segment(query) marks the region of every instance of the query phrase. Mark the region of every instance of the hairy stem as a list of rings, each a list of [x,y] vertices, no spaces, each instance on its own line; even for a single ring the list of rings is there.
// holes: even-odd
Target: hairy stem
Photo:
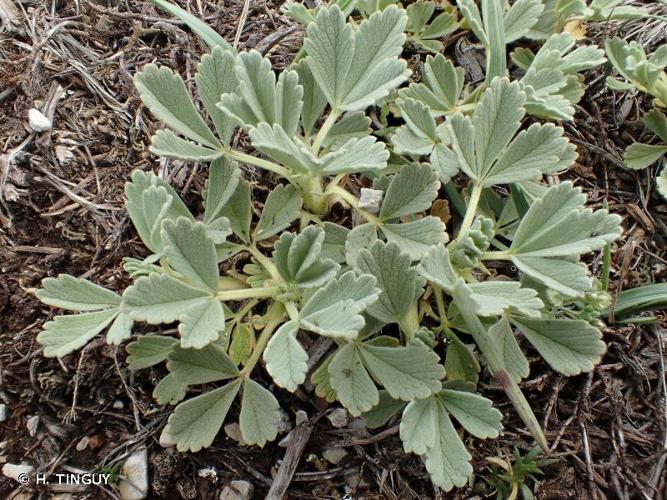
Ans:
[[[280,302],[274,302],[268,311],[265,316],[266,324],[259,338],[247,363],[241,372],[241,375],[247,378],[249,377],[253,369],[259,360],[274,331],[282,322],[284,318],[285,310],[283,306]]]
[[[493,251],[483,252],[480,256],[482,260],[507,260],[511,259],[512,255],[511,251],[509,250],[497,251]]]
[[[477,183],[474,183],[471,193],[469,202],[467,206],[465,216],[462,223],[456,240],[459,241],[465,237],[469,231],[473,223],[483,188],[481,184]]]
[[[267,170],[287,179],[291,177],[292,173],[286,168],[274,162],[253,156],[233,149],[230,149],[225,152],[226,156],[231,159]]]
[[[270,298],[275,296],[281,292],[281,288],[277,286],[272,287],[248,288],[233,290],[220,291],[216,294],[216,298],[221,301],[234,301],[252,298]]]
[[[340,115],[339,111],[335,109],[332,109],[322,126],[318,132],[313,142],[312,146],[312,150],[314,154],[318,154],[319,151],[323,142],[326,138],[332,127]]]
[[[314,176],[312,177],[305,177],[297,181],[295,181],[298,185],[302,194],[305,206],[308,210],[317,215],[325,215],[329,209],[327,195],[323,193],[322,178],[318,176]]]

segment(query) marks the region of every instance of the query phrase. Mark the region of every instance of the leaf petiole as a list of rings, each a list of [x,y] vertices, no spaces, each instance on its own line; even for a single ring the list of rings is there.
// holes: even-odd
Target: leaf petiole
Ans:
[[[325,139],[341,113],[337,109],[332,109],[322,126],[318,132],[313,142],[312,149],[313,153],[316,154],[318,153],[324,140]]]
[[[274,331],[282,322],[285,311],[284,306],[279,302],[274,302],[268,311],[265,316],[266,324],[255,346],[251,355],[243,369],[240,373],[241,377],[245,377],[248,378],[253,369],[261,357]]]
[[[270,298],[280,294],[282,290],[281,287],[275,286],[273,287],[249,288],[234,290],[219,291],[216,295],[216,299],[223,301],[235,301],[253,298]]]

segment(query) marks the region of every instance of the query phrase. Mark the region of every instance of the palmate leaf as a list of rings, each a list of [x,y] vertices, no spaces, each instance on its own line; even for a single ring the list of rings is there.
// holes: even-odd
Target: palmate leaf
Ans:
[[[404,318],[413,303],[421,296],[425,282],[410,265],[411,258],[406,254],[402,253],[400,247],[395,243],[385,243],[381,241],[376,241],[367,249],[362,249],[359,253],[356,264],[359,270],[373,276],[377,279],[377,286],[382,290],[378,301],[370,305],[367,309],[368,314],[387,323],[399,322]]]
[[[432,247],[441,243],[446,243],[448,240],[445,225],[439,218],[432,216],[428,216],[408,223],[403,223],[391,224],[385,223],[380,227],[388,242],[393,242],[399,245],[403,252],[409,255],[412,260],[418,260],[429,252]]]
[[[592,370],[600,361],[606,349],[599,330],[583,320],[566,320],[554,319],[550,320],[519,318],[513,318],[512,321],[549,364],[554,369],[566,375],[574,375]]]
[[[210,163],[209,172],[209,176],[206,184],[204,222],[209,224],[220,216],[222,210],[234,195],[241,179],[241,171],[237,163],[224,158]]]
[[[516,0],[505,13],[503,21],[505,32],[505,42],[510,43],[524,37],[535,24],[544,8],[540,0]]]
[[[198,222],[193,222],[186,218],[181,217],[175,220],[164,220],[162,234],[162,240],[165,247],[165,253],[171,267],[183,276],[185,280],[195,286],[207,289],[214,293],[217,291],[219,277],[215,247],[213,240],[207,235],[205,224]]]
[[[169,337],[158,335],[145,335],[140,337],[135,341],[127,345],[127,352],[130,354],[127,359],[130,370],[138,370],[147,368],[155,365],[167,359],[169,354],[178,343],[176,339]]]
[[[360,313],[371,304],[377,301],[380,291],[376,286],[377,280],[369,274],[356,275],[352,270],[331,281],[314,293],[304,305],[299,315],[299,323],[302,328],[322,335],[337,338],[354,339],[365,324],[365,320]]]
[[[286,185],[279,185],[272,191],[268,195],[259,221],[255,230],[255,240],[261,240],[270,237],[280,232],[288,227],[299,215],[303,201],[301,196],[296,188],[292,184]]]
[[[356,343],[348,343],[338,350],[328,365],[329,383],[336,394],[336,398],[344,405],[353,416],[358,416],[374,407],[379,401],[378,391],[371,377],[364,366]]]
[[[293,393],[305,380],[308,369],[307,363],[308,355],[297,339],[298,325],[297,321],[289,321],[281,326],[271,338],[263,354],[263,358],[266,363],[266,368],[276,384]]]
[[[165,433],[170,436],[170,441],[177,446],[178,451],[190,451],[195,452],[211,445],[221,427],[241,385],[241,380],[237,379],[224,386],[213,390],[179,404],[169,418]]]
[[[159,156],[186,161],[206,162],[218,159],[224,154],[221,150],[216,150],[209,147],[200,145],[196,143],[182,138],[177,135],[170,129],[158,130],[151,138],[151,152]]]
[[[205,300],[200,301],[185,310],[179,317],[180,323],[178,328],[181,338],[181,343],[182,347],[199,349],[218,339],[219,335],[225,328],[225,317],[222,305],[214,296]]]
[[[489,328],[489,336],[494,342],[496,351],[501,363],[517,383],[529,375],[529,363],[526,357],[523,353],[518,343],[507,318],[503,317]]]
[[[174,345],[169,353],[167,367],[177,380],[187,385],[203,384],[226,379],[238,377],[239,371],[229,357],[221,347],[213,344],[200,349],[186,349]]]
[[[512,281],[489,280],[484,282],[472,283],[468,285],[472,291],[471,298],[478,304],[477,313],[481,316],[498,316],[508,312],[515,312],[528,317],[539,317],[544,306],[536,291],[531,288],[522,288],[520,283]]]
[[[449,128],[452,141],[451,148],[455,154],[460,168],[471,178],[486,187],[502,183],[511,183],[566,169],[573,163],[576,157],[575,149],[563,136],[563,130],[550,124],[543,125],[535,124],[515,136],[525,112],[524,108],[525,94],[521,91],[518,83],[503,79],[494,79],[477,106],[471,118],[455,113],[449,121]]]
[[[291,233],[284,233],[276,244],[273,258],[278,271],[286,282],[304,288],[309,288],[321,286],[336,275],[340,267],[337,263],[329,259],[321,259],[320,254],[325,234],[323,229],[313,226],[309,226],[298,235]]]
[[[406,452],[412,451],[422,457],[433,482],[445,491],[449,491],[455,486],[461,487],[465,485],[473,471],[470,461],[471,457],[451,421],[449,412],[472,434],[481,438],[496,437],[502,428],[500,422],[501,414],[491,406],[491,401],[476,394],[446,389],[425,399],[420,399],[410,402],[404,411],[400,426],[400,435]]]
[[[377,227],[371,223],[365,223],[355,227],[351,230],[348,233],[344,248],[345,254],[345,262],[351,266],[356,266],[359,253],[364,249],[369,248],[372,243],[378,240],[378,236]]]
[[[121,302],[121,297],[114,292],[106,289],[87,280],[69,275],[62,274],[55,278],[45,278],[42,282],[42,288],[35,292],[36,297],[44,303],[53,307],[75,311],[90,311],[118,307]]]
[[[170,69],[165,67],[159,67],[153,64],[147,64],[134,77],[135,84],[144,103],[155,116],[177,132],[196,142],[214,149],[221,145],[197,111],[181,77]]]
[[[246,127],[255,127],[262,122],[272,125],[277,124],[284,130],[288,137],[294,136],[298,129],[303,101],[303,87],[299,85],[299,79],[296,71],[285,71],[280,74],[277,81],[269,60],[263,57],[255,50],[238,54],[236,61],[236,76],[238,80],[238,88],[236,92],[224,94],[220,99],[219,106],[226,114],[233,117]]]
[[[231,51],[216,47],[208,54],[203,55],[197,67],[197,72],[195,79],[199,96],[204,104],[216,128],[219,137],[223,144],[228,144],[235,124],[234,120],[223,112],[217,105],[222,95],[236,91],[238,84],[235,69],[236,58]]]
[[[114,319],[118,314],[118,307],[91,312],[86,312],[74,315],[58,316],[43,325],[43,329],[37,337],[37,341],[44,346],[44,357],[62,357],[77,349],[81,348],[90,340],[105,329]]]
[[[428,281],[447,291],[451,292],[459,277],[458,273],[452,264],[450,258],[449,251],[442,243],[433,247],[421,260],[416,269],[419,274]]]
[[[407,17],[404,11],[392,6],[371,15],[368,19],[363,21],[355,32],[350,25],[345,23],[345,16],[337,5],[320,8],[314,23],[308,26],[304,47],[307,54],[306,60],[311,72],[332,108],[339,112],[362,110],[376,103],[406,79],[410,73],[404,60],[399,58],[405,38],[404,31]]]
[[[436,198],[440,184],[434,171],[427,164],[414,164],[405,167],[391,177],[382,202],[379,215],[383,221],[394,219],[424,211],[431,207],[432,202]]]
[[[392,136],[392,142],[394,145],[394,151],[398,153],[405,153],[417,155],[427,155],[431,153],[436,145],[441,142],[435,121],[429,110],[428,106],[417,100],[410,98],[397,100],[397,104],[401,113],[401,117],[405,120],[406,125],[399,127]]]
[[[280,420],[279,404],[274,395],[269,391],[256,382],[251,379],[245,379],[243,386],[243,393],[239,424],[242,436],[246,443],[263,447],[266,442],[274,440],[277,434]]]
[[[152,395],[158,404],[163,405],[174,405],[183,400],[187,392],[187,385],[181,382],[172,375],[174,374],[168,374],[155,386]]]
[[[162,221],[166,219],[175,219],[179,217],[184,217],[195,220],[174,189],[162,179],[152,173],[145,173],[138,170],[132,171],[131,180],[125,186],[126,201],[125,205],[129,215],[142,241],[151,251],[158,253],[162,250],[161,233]]]
[[[252,218],[251,185],[247,180],[240,178],[237,187],[225,205],[221,209],[220,214],[228,219],[232,230],[244,243],[250,242],[250,227]]]
[[[654,144],[633,143],[625,150],[623,159],[626,166],[633,169],[644,169],[662,158],[667,152],[667,145],[663,144]]]

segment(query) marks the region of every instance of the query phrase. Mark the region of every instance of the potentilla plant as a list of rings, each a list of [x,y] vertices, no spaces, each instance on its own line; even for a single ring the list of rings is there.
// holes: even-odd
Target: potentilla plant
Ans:
[[[188,23],[213,49],[201,59],[195,79],[202,114],[179,74],[149,63],[134,78],[144,105],[167,126],[152,137],[151,151],[159,156],[209,164],[203,214],[192,214],[171,186],[155,174],[135,171],[126,187],[126,210],[151,256],[124,262],[134,282],[120,295],[84,279],[66,275],[45,279],[37,295],[47,305],[74,312],[49,320],[38,337],[46,356],[66,356],[106,330],[107,343],[119,344],[130,339],[128,364],[133,371],[165,363],[168,373],[154,389],[158,403],[175,406],[162,437],[180,450],[195,452],[212,444],[236,399],[240,399],[239,427],[245,443],[262,446],[278,436],[280,391],[294,391],[310,377],[318,396],[340,404],[375,428],[400,415],[400,435],[406,451],[420,455],[435,484],[445,490],[464,485],[473,471],[460,428],[482,440],[500,435],[502,414],[477,389],[482,365],[505,392],[539,445],[546,451],[549,445],[518,384],[530,371],[518,337],[522,337],[557,371],[569,376],[592,370],[605,351],[599,328],[577,316],[573,303],[605,308],[604,295],[579,256],[603,248],[620,235],[620,217],[585,207],[586,196],[570,182],[544,184],[542,176],[567,170],[577,155],[556,124],[522,123],[535,98],[525,82],[510,81],[504,69],[477,89],[465,88],[462,71],[441,54],[427,57],[421,81],[402,86],[411,74],[401,54],[406,35],[407,12],[395,5],[379,6],[361,22],[350,21],[338,5],[319,7],[311,16],[300,60],[276,76],[268,60],[255,51],[237,53],[209,28],[175,6],[153,0]],[[574,63],[569,38],[549,49],[559,83],[583,67]],[[384,131],[380,141],[372,132],[368,109],[389,103],[404,124]],[[274,175],[276,186],[261,203],[238,163],[263,169]],[[451,235],[432,207],[442,200],[444,183],[452,204],[461,209],[462,223]],[[321,335],[331,340],[333,348],[310,374],[305,341]],[[132,334],[134,323],[178,324],[177,333]],[[352,176],[368,178],[375,203],[359,198],[349,187]],[[229,140],[237,128],[249,137],[255,155],[233,148]],[[334,203],[349,208],[354,224],[337,224],[328,213]],[[527,77],[543,56],[523,54]],[[510,262],[518,271],[506,277],[495,268],[498,262]],[[274,383],[267,386],[256,381],[264,368]],[[189,398],[190,387],[204,384],[207,390]],[[450,181],[456,176],[467,185],[460,193]]]

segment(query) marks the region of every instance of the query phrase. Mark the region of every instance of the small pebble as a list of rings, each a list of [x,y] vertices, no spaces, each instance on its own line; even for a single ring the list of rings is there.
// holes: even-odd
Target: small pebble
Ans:
[[[36,132],[42,132],[48,130],[52,128],[52,123],[42,112],[35,108],[31,108],[28,113],[29,125],[32,130]]]
[[[327,419],[329,420],[333,427],[337,428],[341,428],[345,427],[348,423],[349,419],[348,418],[348,414],[346,410],[342,408],[337,408],[327,415]]]
[[[8,416],[8,409],[6,404],[0,404],[0,422],[2,422],[6,420]]]
[[[250,482],[242,480],[234,480],[224,487],[219,496],[219,500],[249,500],[252,496],[253,490],[253,486]]]
[[[295,421],[297,426],[301,425],[307,422],[308,420],[308,414],[304,411],[299,409],[296,413]]]
[[[2,474],[7,477],[13,480],[22,484],[25,482],[24,479],[25,475],[29,475],[34,471],[34,467],[30,465],[24,464],[19,464],[5,463],[2,468]]]
[[[280,419],[278,425],[278,434],[283,434],[288,432],[292,429],[292,425],[290,421],[290,416],[285,411],[281,409],[280,412]]]
[[[122,500],[141,500],[145,498],[148,492],[149,483],[148,476],[147,451],[144,449],[127,458],[120,469],[120,473],[123,477],[118,484],[118,492]]]
[[[332,464],[337,465],[348,453],[342,448],[328,448],[330,449],[325,449],[322,453],[323,458]]]
[[[39,424],[39,418],[38,414],[33,416],[29,417],[26,422],[26,427],[30,436],[33,437],[36,435]]]
[[[212,479],[216,479],[217,477],[217,472],[215,468],[211,467],[204,467],[206,468],[199,469],[197,475],[202,478]]]
[[[81,451],[85,450],[88,446],[90,440],[88,436],[84,436],[84,437],[80,439],[76,445],[76,449],[77,451]]]
[[[371,189],[367,188],[361,188],[360,192],[359,207],[368,211],[374,214],[379,212],[381,203],[383,198],[384,192],[380,190]]]
[[[120,410],[124,409],[125,405],[124,404],[121,400],[115,400],[113,404],[113,409]]]

